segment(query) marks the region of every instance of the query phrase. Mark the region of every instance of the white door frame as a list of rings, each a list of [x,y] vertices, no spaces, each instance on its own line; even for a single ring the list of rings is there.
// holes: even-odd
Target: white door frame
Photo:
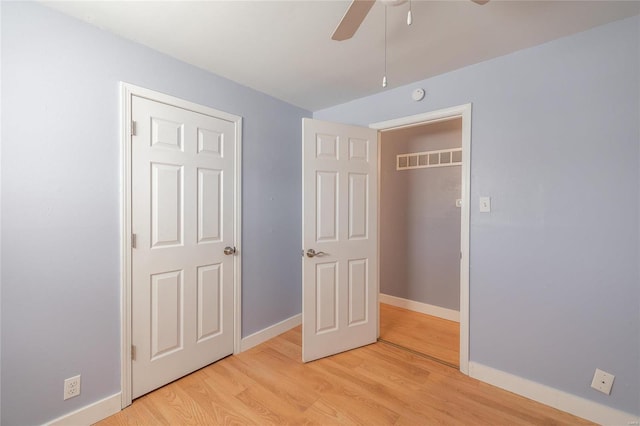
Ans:
[[[472,106],[471,103],[421,114],[370,124],[370,127],[382,132],[428,124],[460,118],[462,119],[462,173],[461,190],[462,194],[461,221],[461,239],[460,290],[460,372],[469,375],[469,240],[470,218],[470,174],[471,122],[471,112]],[[381,142],[378,146],[379,153],[378,176],[378,188],[380,188],[380,156]],[[380,217],[380,198],[378,198],[378,217]],[[378,244],[378,268],[380,268],[380,261],[379,256],[380,250]],[[380,226],[380,221],[378,221],[378,229]]]
[[[132,219],[131,198],[132,168],[131,147],[131,128],[132,118],[131,100],[134,95],[158,102],[167,104],[195,112],[213,116],[235,123],[236,146],[235,151],[235,184],[234,193],[235,221],[234,238],[237,254],[234,259],[234,354],[240,353],[241,329],[241,260],[242,256],[241,241],[241,175],[242,117],[227,113],[148,89],[120,81],[121,124],[121,192],[122,196],[121,217],[122,230],[121,239],[121,409],[131,404],[132,400],[131,392],[132,388],[131,351],[132,340],[131,331],[131,291],[132,287],[131,278],[131,261],[132,257],[131,242]]]

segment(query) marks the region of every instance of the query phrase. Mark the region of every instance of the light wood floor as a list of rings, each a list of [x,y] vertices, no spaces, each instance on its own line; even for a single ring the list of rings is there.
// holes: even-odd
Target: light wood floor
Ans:
[[[472,379],[449,367],[384,343],[378,343],[306,364],[301,363],[301,331],[298,327],[247,351],[222,360],[136,400],[133,405],[101,422],[100,425],[223,425],[231,424],[276,425],[334,425],[341,424],[380,425],[563,425],[592,424],[583,420]]]
[[[454,367],[459,367],[459,323],[397,307],[391,305],[380,303],[380,339],[399,345],[442,361]]]

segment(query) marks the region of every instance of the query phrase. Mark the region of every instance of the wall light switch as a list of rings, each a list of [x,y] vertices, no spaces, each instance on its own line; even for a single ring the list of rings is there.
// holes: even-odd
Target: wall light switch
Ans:
[[[480,202],[479,211],[482,212],[490,212],[491,210],[491,201],[490,197],[480,197]]]

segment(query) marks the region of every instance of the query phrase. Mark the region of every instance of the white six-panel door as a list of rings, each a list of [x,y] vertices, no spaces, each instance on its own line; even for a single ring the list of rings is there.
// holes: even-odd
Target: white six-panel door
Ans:
[[[232,353],[234,348],[234,255],[224,253],[225,246],[234,247],[234,207],[235,123],[222,119],[139,97],[133,95],[131,108],[135,129],[132,139],[132,231],[135,235],[135,245],[132,251],[132,342],[135,348],[135,358],[132,362],[132,398],[137,397]]]
[[[377,305],[377,154],[377,130],[308,119],[303,119],[303,356],[305,362],[375,342],[377,337],[378,312]]]

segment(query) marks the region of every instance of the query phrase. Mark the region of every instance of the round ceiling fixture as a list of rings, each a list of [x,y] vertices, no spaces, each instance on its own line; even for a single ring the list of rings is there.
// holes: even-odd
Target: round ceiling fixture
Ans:
[[[416,88],[412,93],[412,99],[415,101],[421,101],[425,96],[425,90],[421,88]]]

